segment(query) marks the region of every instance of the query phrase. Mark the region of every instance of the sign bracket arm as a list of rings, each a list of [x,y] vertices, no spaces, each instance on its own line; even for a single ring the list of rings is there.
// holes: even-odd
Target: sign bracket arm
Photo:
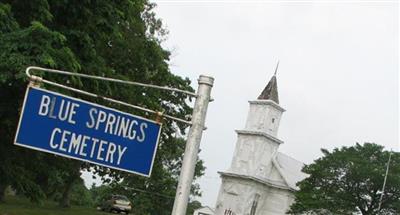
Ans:
[[[26,70],[25,72],[27,76],[31,79],[37,77],[37,76],[32,75],[31,72],[32,71],[36,70],[45,72],[58,74],[70,76],[75,76],[79,77],[105,81],[118,83],[123,84],[152,88],[182,93],[187,95],[191,97],[197,97],[197,94],[193,92],[165,86],[161,86],[136,82],[130,81],[111,78],[98,76],[91,75],[80,73],[75,73],[66,71],[51,69],[33,66],[29,66]]]
[[[54,82],[35,76],[31,76],[31,80],[35,82],[40,82],[54,86],[68,90],[81,94],[97,98],[100,98],[106,101],[111,102],[125,106],[132,108],[150,113],[160,115],[161,113],[161,116],[172,120],[184,123],[189,125],[193,124],[189,121],[185,120],[166,114],[146,108],[135,105],[130,104],[125,102],[102,96],[82,90],[67,86]]]

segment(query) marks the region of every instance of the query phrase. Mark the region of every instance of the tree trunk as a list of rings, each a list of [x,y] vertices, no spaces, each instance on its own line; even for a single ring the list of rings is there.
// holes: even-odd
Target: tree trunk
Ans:
[[[82,165],[78,162],[75,162],[75,167],[73,167],[73,169],[69,174],[69,175],[66,179],[63,192],[62,197],[59,203],[59,206],[64,208],[68,208],[71,206],[70,203],[70,198],[72,189],[75,182],[79,179],[81,174],[80,171],[80,165]]]
[[[4,184],[0,183],[0,202],[4,202],[5,192],[6,189],[8,185],[6,184]]]
[[[59,206],[65,208],[69,208],[71,206],[70,203],[70,198],[71,192],[73,185],[76,180],[77,179],[73,176],[71,176],[68,180],[66,184],[65,183],[65,188],[60,201]]]

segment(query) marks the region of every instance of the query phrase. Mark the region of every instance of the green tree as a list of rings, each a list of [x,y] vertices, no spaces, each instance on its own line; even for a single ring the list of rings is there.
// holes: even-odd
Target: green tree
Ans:
[[[171,73],[168,66],[169,52],[161,47],[161,42],[165,37],[166,31],[153,11],[154,5],[145,0],[120,0],[116,1],[96,0],[33,0],[29,1],[19,0],[1,0],[0,7],[0,100],[0,173],[0,201],[6,185],[10,185],[33,200],[38,200],[54,193],[55,188],[64,193],[60,202],[62,206],[68,207],[70,203],[69,199],[74,183],[80,178],[80,170],[85,169],[93,171],[103,177],[106,182],[118,183],[122,181],[128,185],[151,191],[157,191],[164,195],[170,195],[175,192],[184,146],[184,140],[176,137],[184,135],[188,125],[165,120],[151,179],[145,178],[96,166],[26,149],[12,145],[22,100],[27,83],[24,71],[26,67],[32,65],[116,78],[173,87],[193,91],[189,81]],[[191,100],[181,94],[137,87],[129,87],[111,83],[63,77],[43,73],[45,78],[102,95],[111,97],[182,118],[188,118],[192,110],[188,104]],[[141,195],[147,203],[142,210],[143,214],[166,214],[173,204],[158,201],[158,197],[137,193],[137,199]],[[109,106],[146,117],[154,117],[148,114],[98,100],[78,95],[44,85],[44,87]],[[204,167],[199,160],[196,171],[196,177],[203,175]],[[194,195],[200,195],[199,187],[194,185],[192,190]]]
[[[185,214],[189,215],[193,215],[194,211],[202,207],[202,206],[201,202],[200,202],[196,200],[193,200],[189,202],[188,205],[187,213]]]
[[[32,21],[29,26],[22,27],[13,16],[12,7],[8,4],[0,3],[0,21],[1,25],[0,44],[1,51],[0,58],[0,133],[1,137],[0,144],[0,200],[3,200],[4,187],[11,184],[17,191],[26,195],[34,201],[38,201],[46,195],[41,188],[42,183],[49,174],[47,161],[52,160],[58,160],[54,156],[50,157],[45,154],[22,148],[13,145],[15,131],[24,93],[26,86],[26,79],[23,74],[24,68],[28,65],[47,65],[55,63],[59,66],[74,71],[80,66],[71,51],[66,44],[66,38],[59,33],[50,30],[37,21]],[[60,159],[53,164],[61,164]]]
[[[365,143],[363,146],[357,143],[355,146],[349,147],[336,148],[331,152],[322,148],[323,157],[316,160],[313,164],[307,165],[303,168],[303,172],[309,174],[309,177],[298,183],[300,190],[295,193],[295,202],[288,213],[293,214],[349,214],[360,213],[364,215],[371,214],[400,214],[400,153],[393,152],[381,209],[382,210],[378,211],[379,199],[381,195],[384,178],[386,171],[386,166],[390,152],[384,150],[382,146],[371,143]]]
[[[91,197],[95,206],[101,206],[101,204],[111,195],[109,194],[113,194],[113,191],[111,187],[107,185],[104,184],[96,187],[94,183],[93,183],[90,189],[90,191]]]

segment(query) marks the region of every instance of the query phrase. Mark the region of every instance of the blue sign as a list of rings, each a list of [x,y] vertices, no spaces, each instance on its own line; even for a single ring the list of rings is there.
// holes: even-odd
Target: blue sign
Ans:
[[[21,146],[58,155],[88,162],[149,177],[150,175],[157,147],[161,129],[161,124],[147,119],[136,116],[103,106],[35,87],[28,87],[25,97],[24,103],[15,140],[15,144]]]

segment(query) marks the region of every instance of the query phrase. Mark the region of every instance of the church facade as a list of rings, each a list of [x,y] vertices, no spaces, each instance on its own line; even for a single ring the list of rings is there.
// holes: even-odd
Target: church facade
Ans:
[[[285,214],[294,200],[293,192],[297,189],[296,183],[308,176],[300,171],[304,164],[278,151],[279,147],[283,142],[277,136],[280,120],[284,111],[285,111],[279,104],[276,75],[274,75],[269,82],[258,98],[253,101],[249,101],[250,106],[244,130],[235,130],[238,136],[235,150],[230,168],[223,172],[219,172],[221,177],[222,181],[216,204],[215,215],[280,215]]]

